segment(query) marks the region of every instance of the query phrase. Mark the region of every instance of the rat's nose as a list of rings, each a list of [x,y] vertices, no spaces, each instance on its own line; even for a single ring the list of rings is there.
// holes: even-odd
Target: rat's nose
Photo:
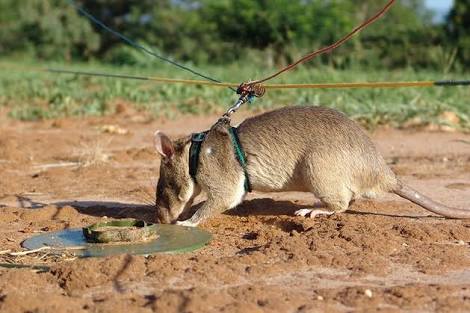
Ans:
[[[164,224],[168,224],[172,222],[171,218],[167,209],[157,208],[157,212],[156,219],[157,223]]]

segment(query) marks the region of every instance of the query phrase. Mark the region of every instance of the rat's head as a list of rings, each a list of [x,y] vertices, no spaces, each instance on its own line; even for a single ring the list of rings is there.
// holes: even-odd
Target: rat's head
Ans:
[[[191,203],[196,187],[194,182],[189,173],[189,154],[190,138],[179,139],[173,142],[162,132],[157,131],[154,136],[154,144],[156,149],[161,156],[160,174],[157,186],[156,195],[157,221],[161,223],[172,223],[176,221],[180,215]]]

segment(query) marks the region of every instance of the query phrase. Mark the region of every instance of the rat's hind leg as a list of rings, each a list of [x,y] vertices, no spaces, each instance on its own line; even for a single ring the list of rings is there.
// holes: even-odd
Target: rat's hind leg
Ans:
[[[301,216],[314,218],[317,216],[325,215],[327,216],[332,215],[336,213],[341,213],[347,210],[354,201],[353,193],[350,189],[343,185],[342,186],[338,183],[336,184],[331,182],[326,184],[314,185],[312,187],[312,193],[324,204],[325,208],[302,209],[295,212],[296,215]]]
[[[304,179],[306,189],[310,190],[325,206],[325,208],[300,209],[294,213],[299,216],[309,216],[313,218],[320,215],[327,215],[327,216],[346,211],[355,194],[349,186],[350,179],[347,170],[339,166],[331,166],[331,164],[342,164],[333,158],[317,156],[313,156],[308,159],[304,165],[306,169]]]
[[[341,213],[347,210],[349,206],[350,201],[346,199],[340,199],[336,197],[320,197],[321,201],[325,204],[326,208],[322,208],[302,209],[296,211],[294,215],[300,216],[314,218],[318,216],[328,216],[332,215],[336,213]]]

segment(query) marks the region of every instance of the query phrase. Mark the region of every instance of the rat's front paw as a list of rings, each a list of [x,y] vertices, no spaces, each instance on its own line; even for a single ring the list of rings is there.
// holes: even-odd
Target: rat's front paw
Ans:
[[[189,220],[184,220],[186,221],[177,221],[176,224],[177,225],[191,227],[196,227],[198,223],[194,223]]]
[[[319,209],[300,209],[296,211],[295,210],[295,215],[299,216],[306,217],[310,216],[310,218],[314,218],[318,216],[329,216],[335,213],[333,212],[335,211],[330,211]]]

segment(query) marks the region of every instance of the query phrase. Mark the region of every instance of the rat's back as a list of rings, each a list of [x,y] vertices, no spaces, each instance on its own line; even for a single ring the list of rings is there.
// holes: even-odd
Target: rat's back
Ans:
[[[253,188],[264,191],[285,191],[289,190],[304,191],[312,191],[312,184],[324,183],[331,184],[341,184],[348,188],[352,188],[354,193],[361,193],[362,190],[374,188],[380,185],[378,189],[385,189],[396,183],[395,175],[391,172],[367,135],[358,124],[343,114],[330,108],[309,106],[302,107],[298,106],[284,108],[268,112],[248,119],[241,123],[238,128],[241,143],[247,155],[248,165],[248,171]],[[324,182],[316,181],[320,179]]]

